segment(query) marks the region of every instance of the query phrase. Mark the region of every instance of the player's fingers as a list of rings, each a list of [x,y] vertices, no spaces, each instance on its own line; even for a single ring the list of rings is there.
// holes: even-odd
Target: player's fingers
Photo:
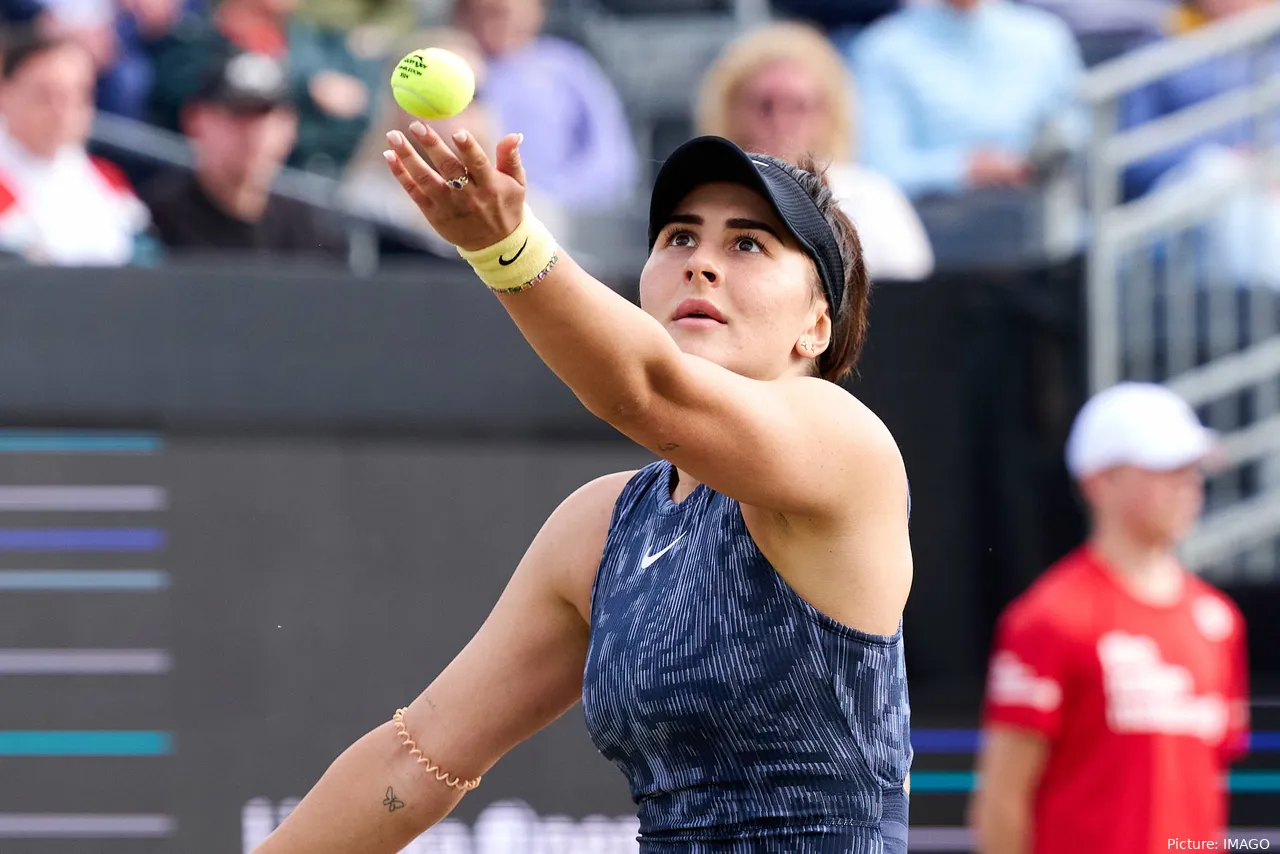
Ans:
[[[437,192],[442,192],[446,189],[443,179],[419,155],[402,133],[394,130],[387,134],[387,139],[399,164],[407,175],[428,197]]]
[[[498,143],[496,155],[499,170],[513,178],[522,186],[527,186],[525,172],[519,150],[519,146],[523,140],[523,134],[512,134],[505,137]]]
[[[395,151],[389,149],[383,152],[391,172],[412,200],[425,212],[432,205],[432,201],[406,169]]]
[[[410,130],[418,140],[441,178],[448,181],[468,176],[467,169],[445,142],[441,139],[436,132],[421,122],[415,121],[410,124]]]
[[[488,186],[491,182],[493,167],[482,147],[472,134],[463,129],[453,134],[453,141],[457,147],[459,158],[473,181],[482,186]]]

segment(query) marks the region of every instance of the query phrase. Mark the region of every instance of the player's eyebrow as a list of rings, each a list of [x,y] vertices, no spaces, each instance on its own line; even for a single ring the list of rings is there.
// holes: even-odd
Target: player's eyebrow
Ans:
[[[746,218],[731,218],[725,222],[726,227],[731,229],[754,230],[763,231],[771,235],[781,243],[785,242],[779,233],[770,225],[762,221]]]
[[[777,230],[768,223],[756,219],[736,217],[726,220],[725,225],[726,229],[743,230],[756,230],[763,231],[771,235],[780,242],[785,242]],[[705,224],[705,219],[697,214],[689,213],[685,214],[674,214],[669,217],[665,225],[676,224],[683,224],[701,226]]]
[[[705,221],[700,215],[694,214],[674,214],[668,217],[664,226],[672,224],[703,225]]]

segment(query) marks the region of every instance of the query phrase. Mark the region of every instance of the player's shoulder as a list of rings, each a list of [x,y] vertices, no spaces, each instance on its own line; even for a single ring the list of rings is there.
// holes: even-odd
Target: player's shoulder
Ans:
[[[532,562],[544,579],[587,618],[591,592],[598,567],[603,557],[615,506],[636,471],[622,471],[598,477],[580,486],[565,498],[550,515],[538,533],[526,554],[526,559]]]
[[[579,487],[565,499],[565,503],[580,508],[605,506],[612,507],[629,482],[639,473],[640,469],[632,469],[602,475],[591,480]]]
[[[854,516],[860,515],[858,495],[878,502],[906,489],[906,465],[896,440],[887,426],[874,411],[841,385],[815,377],[795,377],[774,382],[785,384],[786,390],[775,403],[790,407],[796,420],[813,428],[812,433],[822,444],[832,464],[833,480],[844,487],[831,495],[833,503]]]
[[[787,396],[793,405],[804,410],[803,415],[808,419],[825,419],[830,421],[838,433],[858,448],[860,454],[881,453],[893,459],[901,459],[897,443],[888,427],[874,411],[841,385],[821,378],[806,376],[777,381],[787,384]]]
[[[615,507],[624,490],[639,470],[628,470],[607,474],[588,481],[564,498],[548,520],[547,527],[554,533],[572,537],[586,532],[606,534]]]

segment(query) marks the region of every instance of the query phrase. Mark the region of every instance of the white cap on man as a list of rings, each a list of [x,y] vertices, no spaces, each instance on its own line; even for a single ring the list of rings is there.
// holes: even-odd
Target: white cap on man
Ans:
[[[1192,408],[1172,391],[1159,384],[1127,382],[1110,387],[1092,397],[1077,415],[1066,445],[1066,463],[1072,477],[1079,479],[1116,466],[1129,465],[1153,471],[1170,471],[1203,461],[1215,450],[1217,442],[1215,433],[1203,426]]]

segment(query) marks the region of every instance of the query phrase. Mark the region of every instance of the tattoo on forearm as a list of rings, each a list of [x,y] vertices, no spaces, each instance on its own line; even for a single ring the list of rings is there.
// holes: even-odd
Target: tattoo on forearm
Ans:
[[[676,443],[659,443],[658,447],[661,452],[670,452],[677,449],[681,446]]]
[[[394,794],[393,787],[389,787],[386,791],[386,795],[383,801],[383,805],[388,807],[388,811],[392,813],[401,808],[405,807],[405,803]]]

